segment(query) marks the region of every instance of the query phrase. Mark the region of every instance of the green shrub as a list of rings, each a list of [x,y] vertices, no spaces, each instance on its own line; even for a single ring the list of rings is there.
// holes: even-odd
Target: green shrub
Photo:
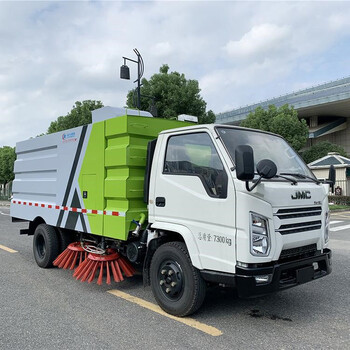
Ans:
[[[345,152],[344,148],[336,144],[333,144],[327,141],[322,141],[312,146],[303,152],[302,151],[302,156],[305,162],[308,164],[327,155],[330,152],[335,152],[345,157],[347,157],[347,153]]]
[[[328,198],[329,203],[332,203],[338,205],[350,205],[350,196],[343,196],[333,195],[329,195]]]

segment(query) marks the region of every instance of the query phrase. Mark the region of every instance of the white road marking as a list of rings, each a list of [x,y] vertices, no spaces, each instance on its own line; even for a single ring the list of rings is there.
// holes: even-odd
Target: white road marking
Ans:
[[[1,215],[10,216],[10,214],[4,213],[0,211],[0,213]]]
[[[334,224],[341,223],[344,221],[337,220],[333,220],[335,221],[330,221],[330,224]]]
[[[334,232],[343,230],[350,229],[350,225],[345,225],[343,226],[339,226],[331,228],[330,229],[331,232]]]

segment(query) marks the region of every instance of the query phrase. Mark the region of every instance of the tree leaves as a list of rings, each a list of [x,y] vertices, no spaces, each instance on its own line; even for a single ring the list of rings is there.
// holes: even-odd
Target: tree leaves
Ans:
[[[5,184],[13,180],[14,178],[13,170],[14,164],[16,157],[15,153],[15,149],[9,146],[4,146],[0,148],[0,182],[1,184]]]
[[[287,104],[278,108],[274,105],[270,105],[267,110],[259,107],[253,112],[249,114],[247,118],[241,123],[241,126],[267,131],[278,134],[285,138],[292,147],[297,151],[304,147],[308,138],[308,127],[306,121],[303,119],[299,119],[296,112],[293,107],[289,107]]]
[[[55,121],[51,122],[47,132],[48,134],[72,128],[79,126],[88,124],[92,122],[92,116],[91,111],[100,108],[104,106],[101,101],[90,100],[86,100],[81,102],[77,101],[70,112],[66,116],[62,116],[58,117]]]
[[[327,155],[330,152],[336,152],[345,157],[349,157],[343,147],[340,146],[327,141],[322,141],[312,146],[308,149],[303,152],[302,156],[304,160],[307,164],[312,162]]]
[[[197,80],[186,79],[185,75],[177,72],[173,72],[169,73],[169,66],[165,64],[159,68],[159,73],[155,74],[148,80],[144,78],[142,81],[141,92],[141,110],[149,110],[154,100],[158,113],[158,117],[169,119],[174,119],[181,114],[187,114],[197,116],[200,123],[213,123],[215,120],[215,114],[211,111],[206,112],[206,103],[200,95],[200,91],[199,84]],[[137,91],[134,89],[127,93],[127,106],[131,108],[135,108],[137,104]]]

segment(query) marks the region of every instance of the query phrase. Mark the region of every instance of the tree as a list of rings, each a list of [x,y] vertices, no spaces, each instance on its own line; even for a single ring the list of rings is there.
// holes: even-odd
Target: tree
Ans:
[[[84,102],[77,101],[70,112],[66,116],[62,116],[58,117],[55,121],[51,122],[47,132],[48,134],[68,129],[83,125],[88,124],[92,122],[92,116],[91,111],[103,107],[102,101],[88,100],[82,101]]]
[[[312,162],[327,155],[330,152],[336,152],[345,157],[347,157],[348,156],[346,152],[343,147],[340,146],[327,141],[322,141],[312,146],[308,149],[303,152],[302,156],[304,160],[307,164]]]
[[[13,180],[14,178],[13,167],[14,169],[14,162],[16,158],[15,151],[15,149],[9,146],[5,146],[1,148],[0,149],[0,182],[1,184],[5,184]]]
[[[287,104],[278,108],[274,105],[270,105],[267,110],[259,107],[253,112],[250,113],[246,119],[242,121],[241,126],[272,132],[280,135],[285,138],[294,149],[298,151],[305,145],[308,138],[308,127],[306,121],[303,119],[299,119],[296,112],[293,107],[289,107]]]
[[[186,79],[185,75],[177,72],[173,72],[169,73],[169,66],[165,64],[160,67],[159,73],[154,74],[149,80],[142,78],[141,95],[141,110],[148,110],[152,103],[153,98],[157,109],[159,118],[174,119],[181,114],[187,114],[197,116],[200,123],[213,123],[215,120],[215,114],[210,110],[206,113],[206,103],[200,95],[199,81],[195,80]],[[127,93],[127,106],[131,108],[135,108],[137,95],[136,88]]]

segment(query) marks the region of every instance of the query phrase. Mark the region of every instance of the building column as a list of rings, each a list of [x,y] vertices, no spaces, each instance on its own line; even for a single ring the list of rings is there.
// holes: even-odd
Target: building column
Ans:
[[[310,119],[310,128],[317,127],[318,125],[318,116],[311,116]]]

